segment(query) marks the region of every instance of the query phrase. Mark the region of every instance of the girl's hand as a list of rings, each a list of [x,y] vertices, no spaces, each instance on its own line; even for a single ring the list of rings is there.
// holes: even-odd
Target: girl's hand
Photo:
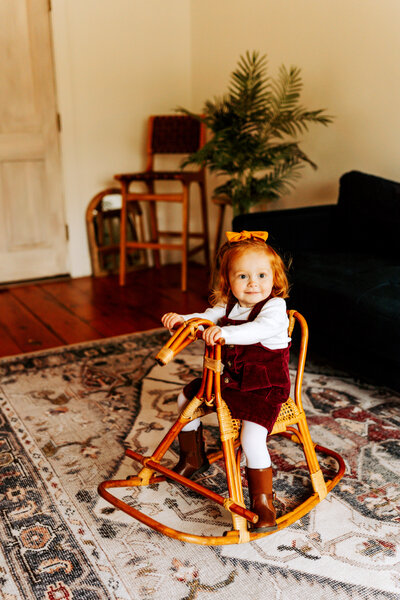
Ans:
[[[168,328],[171,332],[173,330],[176,324],[180,325],[184,323],[184,318],[176,313],[167,313],[165,314],[164,314],[161,320],[164,327]]]
[[[221,328],[218,326],[212,326],[207,328],[206,328],[203,333],[202,337],[206,344],[211,346],[215,345],[216,342],[223,337]]]

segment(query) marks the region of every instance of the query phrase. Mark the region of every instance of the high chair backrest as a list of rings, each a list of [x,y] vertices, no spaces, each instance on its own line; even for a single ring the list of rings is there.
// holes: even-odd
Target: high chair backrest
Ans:
[[[184,115],[154,115],[149,117],[147,140],[147,161],[146,170],[153,170],[154,154],[190,154],[196,151],[204,145],[205,139],[205,128],[204,124],[192,117]]]

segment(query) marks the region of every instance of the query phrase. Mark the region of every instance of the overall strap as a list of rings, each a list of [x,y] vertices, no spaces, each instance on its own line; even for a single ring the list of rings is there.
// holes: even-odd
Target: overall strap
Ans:
[[[248,318],[248,321],[254,321],[266,303],[270,300],[271,296],[270,294],[270,296],[256,304],[253,308]]]
[[[237,300],[233,295],[230,291],[226,307],[225,317],[228,318],[229,315],[233,308],[237,302]]]
[[[266,303],[271,298],[271,294],[269,297],[261,301],[254,306],[249,315],[247,321],[253,321],[258,315]],[[230,293],[226,307],[225,317],[228,318],[231,311],[237,302],[237,299]]]

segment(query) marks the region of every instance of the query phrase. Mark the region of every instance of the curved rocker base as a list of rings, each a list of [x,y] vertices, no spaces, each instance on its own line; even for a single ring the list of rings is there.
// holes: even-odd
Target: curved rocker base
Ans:
[[[146,482],[138,476],[123,480],[108,480],[101,483],[98,488],[100,496],[117,508],[121,510],[142,523],[163,534],[182,541],[203,545],[227,545],[243,543],[256,540],[284,529],[311,511],[322,499],[316,491],[293,510],[277,519],[277,530],[263,533],[233,529],[223,535],[215,536],[198,535],[180,531],[163,524],[155,520],[119,499],[110,492],[110,488],[117,488],[142,486],[161,482],[170,477],[152,475]],[[327,494],[335,487],[343,476],[345,471],[344,461],[340,455],[333,451],[316,444],[315,450],[335,459],[338,464],[338,470],[333,479],[326,481]],[[227,510],[255,523],[254,513],[235,504],[232,511],[232,506],[226,506]],[[203,489],[207,491],[204,495],[210,498],[210,491],[197,483],[187,480],[183,483],[190,482],[187,486],[201,494]],[[151,469],[152,465],[150,460],[139,455],[127,449],[127,454],[144,463]],[[216,493],[212,499],[220,504],[225,504]],[[157,465],[157,470],[167,473],[173,473],[168,469]],[[215,462],[219,456],[213,455],[211,462]]]

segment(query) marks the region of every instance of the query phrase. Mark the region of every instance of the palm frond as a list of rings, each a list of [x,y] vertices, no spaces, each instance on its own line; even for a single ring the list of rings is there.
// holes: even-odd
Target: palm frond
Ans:
[[[303,85],[300,74],[301,72],[299,68],[295,67],[291,67],[289,72],[283,64],[279,69],[278,78],[272,82],[271,86],[272,90],[271,102],[275,114],[292,110],[299,100]]]
[[[258,113],[262,114],[268,104],[269,96],[269,79],[267,75],[267,60],[266,56],[260,56],[256,51],[251,54],[248,51],[245,56],[240,58],[237,68],[231,75],[231,80],[228,88],[229,104],[232,110],[239,116],[244,118],[256,115]]]

